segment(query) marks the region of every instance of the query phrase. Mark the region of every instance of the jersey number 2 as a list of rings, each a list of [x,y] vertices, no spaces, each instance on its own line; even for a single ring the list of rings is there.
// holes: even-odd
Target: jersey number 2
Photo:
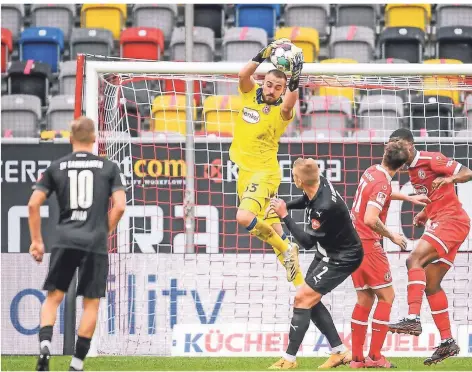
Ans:
[[[91,207],[93,200],[93,180],[94,176],[92,170],[84,170],[80,171],[74,170],[69,170],[68,172],[70,192],[70,209],[79,209],[77,208],[85,209]]]

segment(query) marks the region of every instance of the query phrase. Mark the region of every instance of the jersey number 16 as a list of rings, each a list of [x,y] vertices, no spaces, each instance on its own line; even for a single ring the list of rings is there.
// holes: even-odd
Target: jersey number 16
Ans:
[[[79,209],[77,208],[86,209],[92,206],[93,199],[93,187],[94,183],[93,180],[94,176],[91,170],[86,169],[81,171],[73,170],[68,171],[70,194],[70,209]]]

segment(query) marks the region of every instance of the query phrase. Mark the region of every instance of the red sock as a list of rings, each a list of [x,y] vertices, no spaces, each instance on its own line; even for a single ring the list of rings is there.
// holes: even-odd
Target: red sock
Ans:
[[[372,337],[370,346],[369,357],[374,360],[377,360],[381,358],[381,350],[383,346],[389,327],[389,323],[391,310],[392,305],[386,302],[379,301],[377,305],[373,316],[372,325]]]
[[[354,361],[364,361],[363,349],[365,341],[368,323],[368,319],[371,309],[362,306],[357,303],[353,311],[351,323],[352,339],[352,356]]]
[[[433,319],[440,333],[441,339],[444,340],[452,337],[448,309],[448,301],[445,292],[442,290],[434,294],[427,297],[430,306]]]
[[[419,315],[421,307],[422,301],[423,296],[426,284],[426,276],[424,268],[416,268],[408,270],[408,283],[407,296],[409,308],[409,315]]]

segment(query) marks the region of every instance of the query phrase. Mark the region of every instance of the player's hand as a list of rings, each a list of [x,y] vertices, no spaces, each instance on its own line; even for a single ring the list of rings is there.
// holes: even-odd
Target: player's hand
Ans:
[[[423,211],[422,211],[416,215],[413,220],[413,222],[414,226],[419,227],[424,226],[426,223],[428,218],[427,217],[426,213]]]
[[[290,81],[288,85],[290,91],[294,92],[297,88],[298,90],[299,82],[299,81],[303,67],[303,53],[301,49],[302,48],[294,47],[295,52],[293,60]]]
[[[265,211],[264,218],[265,219],[267,219],[269,214],[270,214],[271,210],[272,211],[274,210],[270,207],[272,206],[268,206]]]
[[[428,195],[421,194],[417,195],[410,195],[408,201],[415,205],[419,205],[424,207],[428,204],[432,202],[431,201],[427,196]]]
[[[252,59],[255,62],[260,64],[268,58],[269,58],[273,49],[277,47],[277,46],[286,42],[290,42],[290,40],[286,38],[281,38],[270,43],[265,47],[261,49],[257,55]]]
[[[440,188],[440,187],[448,185],[453,183],[453,179],[450,177],[439,177],[435,179],[432,184],[432,190],[435,190]]]
[[[287,216],[288,212],[285,201],[281,199],[277,198],[272,198],[270,201],[269,209],[270,208],[277,214],[279,218],[283,218]]]
[[[393,233],[391,238],[390,239],[392,242],[400,247],[402,251],[405,251],[407,248],[407,240],[403,234],[395,233]]]
[[[39,263],[41,263],[43,259],[44,251],[44,244],[40,242],[32,242],[29,249],[29,252],[33,259]]]

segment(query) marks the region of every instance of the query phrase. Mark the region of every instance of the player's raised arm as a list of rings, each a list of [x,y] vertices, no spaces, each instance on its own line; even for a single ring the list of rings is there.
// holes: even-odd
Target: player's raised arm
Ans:
[[[303,66],[303,54],[301,49],[295,47],[297,51],[294,56],[293,66],[292,71],[292,75],[290,81],[288,85],[288,89],[284,96],[283,102],[281,108],[281,114],[284,120],[288,120],[292,119],[293,114],[293,110],[299,98],[299,81],[301,73]]]
[[[432,186],[433,190],[437,189],[448,184],[466,183],[472,180],[472,170],[458,163],[458,172],[455,172],[451,175],[447,177],[438,177],[433,181]]]

